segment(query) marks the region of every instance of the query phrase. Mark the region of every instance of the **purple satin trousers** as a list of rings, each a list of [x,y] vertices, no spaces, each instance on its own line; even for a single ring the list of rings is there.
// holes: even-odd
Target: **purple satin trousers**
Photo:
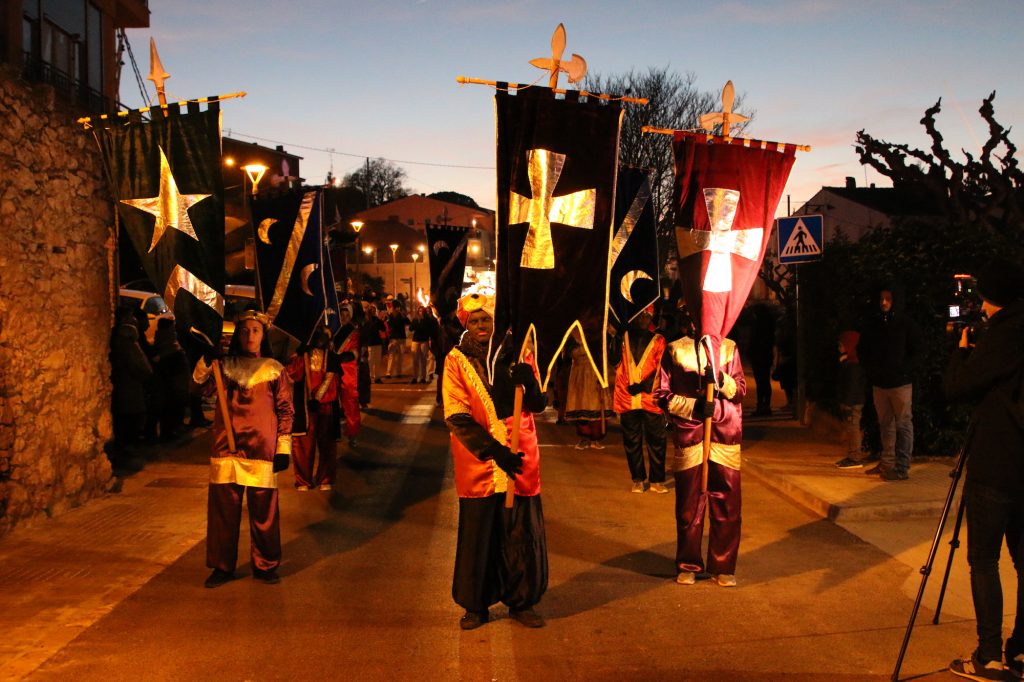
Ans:
[[[735,574],[741,530],[741,498],[740,471],[726,467],[711,461],[709,467],[707,505],[707,516],[710,522],[707,564],[702,557],[702,540],[705,515],[701,501],[701,466],[675,472],[677,543],[676,564],[677,572],[689,571],[696,573],[707,572],[713,574]]]
[[[264,571],[278,568],[281,558],[280,523],[277,488],[248,487],[232,483],[211,484],[209,485],[208,502],[207,553],[207,566],[229,572],[234,572],[236,566],[243,497],[248,507],[252,567]]]

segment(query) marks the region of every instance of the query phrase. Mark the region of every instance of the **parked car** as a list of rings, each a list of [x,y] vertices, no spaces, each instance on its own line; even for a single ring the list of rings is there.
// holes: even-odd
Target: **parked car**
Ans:
[[[119,301],[121,305],[128,305],[140,308],[146,313],[149,320],[149,326],[145,334],[147,340],[153,344],[158,320],[162,318],[174,319],[174,316],[161,296],[155,293],[136,289],[123,288],[119,289]]]

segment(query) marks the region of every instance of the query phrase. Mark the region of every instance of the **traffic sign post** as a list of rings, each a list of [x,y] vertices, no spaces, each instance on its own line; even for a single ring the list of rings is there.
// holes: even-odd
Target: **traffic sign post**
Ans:
[[[778,263],[793,266],[794,272],[795,297],[797,333],[797,392],[794,416],[802,426],[806,422],[806,346],[804,336],[804,328],[801,318],[799,268],[799,264],[821,261],[823,254],[823,215],[806,215],[778,219],[777,240]]]
[[[820,261],[823,254],[823,215],[806,215],[778,219],[777,242],[777,251],[780,264],[791,264]]]

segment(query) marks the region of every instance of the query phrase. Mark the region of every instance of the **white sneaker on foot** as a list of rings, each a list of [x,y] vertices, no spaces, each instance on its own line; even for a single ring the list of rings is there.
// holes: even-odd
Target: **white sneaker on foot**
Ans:
[[[737,582],[734,574],[718,574],[714,576],[714,578],[718,585],[724,587],[737,587]]]
[[[632,486],[631,493],[644,493],[646,490],[646,485],[644,481],[634,481]]]
[[[652,482],[650,485],[651,492],[661,494],[667,494],[669,491],[667,487],[663,483],[657,482]]]
[[[602,450],[600,449],[605,449],[606,446],[596,441],[591,441],[589,445],[590,448],[595,449]]]
[[[684,571],[677,574],[676,583],[682,585],[691,585],[695,584],[696,577],[694,572]]]

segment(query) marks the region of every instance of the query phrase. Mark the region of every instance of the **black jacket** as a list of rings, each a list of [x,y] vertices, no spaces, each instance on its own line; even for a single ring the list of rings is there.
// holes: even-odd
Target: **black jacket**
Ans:
[[[907,316],[894,292],[894,306],[888,314],[879,312],[864,325],[858,347],[858,353],[860,361],[872,386],[883,388],[893,388],[912,383],[915,367],[919,358],[922,344],[920,331],[916,323]]]
[[[957,349],[951,358],[944,377],[944,389],[948,399],[970,401],[976,404],[971,419],[970,435],[967,445],[967,480],[1016,494],[1024,491],[1024,426],[1021,422],[1021,389],[1024,382],[1024,302],[1018,302],[996,313],[974,349]]]

